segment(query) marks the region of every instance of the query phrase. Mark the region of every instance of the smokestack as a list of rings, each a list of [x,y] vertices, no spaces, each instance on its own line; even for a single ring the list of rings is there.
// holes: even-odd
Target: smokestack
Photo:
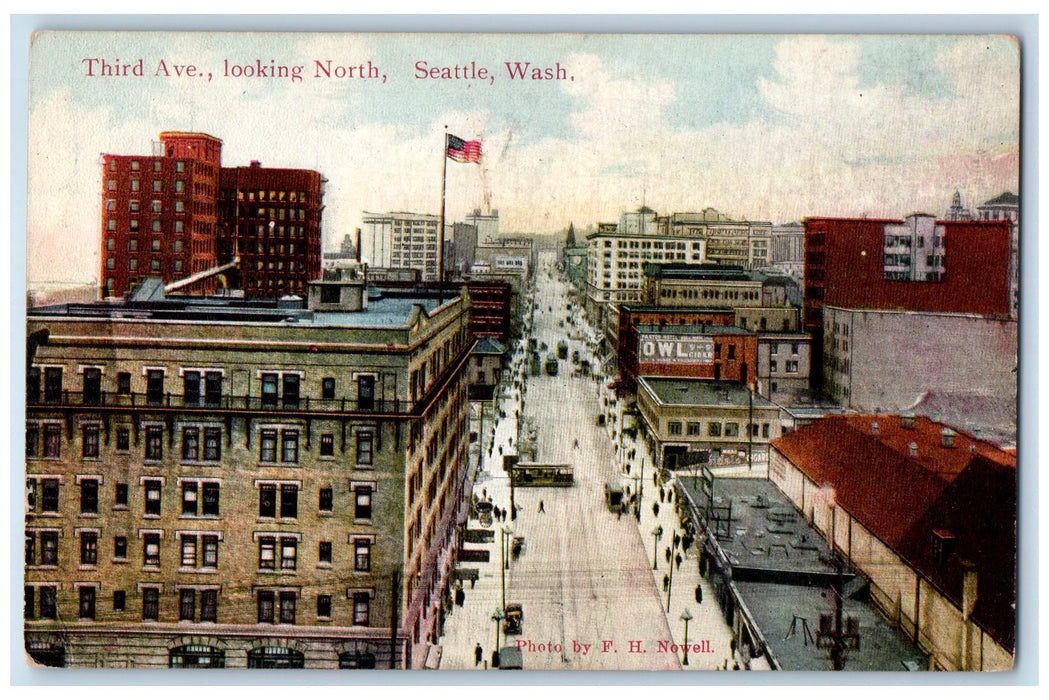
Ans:
[[[361,261],[361,230],[359,227],[355,229],[355,258],[358,263],[362,262]]]

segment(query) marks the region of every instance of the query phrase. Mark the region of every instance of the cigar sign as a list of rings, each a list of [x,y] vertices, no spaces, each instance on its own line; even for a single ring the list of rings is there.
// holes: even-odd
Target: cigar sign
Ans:
[[[639,339],[639,362],[688,363],[713,363],[713,342],[711,338],[706,336],[688,336],[669,334],[640,334]]]

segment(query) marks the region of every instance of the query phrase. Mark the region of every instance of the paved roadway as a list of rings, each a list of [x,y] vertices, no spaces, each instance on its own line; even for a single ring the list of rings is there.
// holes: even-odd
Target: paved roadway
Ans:
[[[604,391],[597,379],[573,374],[572,350],[592,359],[588,344],[570,339],[569,359],[560,361],[558,376],[528,377],[523,398],[510,379],[495,412],[507,416],[500,421],[486,415],[481,471],[474,492],[492,498],[497,507],[509,508],[509,485],[501,466],[501,452],[516,452],[517,424],[514,411],[521,411],[538,425],[538,462],[572,463],[576,481],[572,488],[516,488],[515,499],[519,510],[516,522],[494,523],[494,543],[467,547],[489,549],[492,561],[476,565],[482,575],[475,587],[466,586],[466,605],[455,607],[442,635],[442,668],[461,669],[484,668],[475,664],[474,647],[480,642],[486,663],[495,644],[494,610],[501,606],[500,531],[504,526],[525,539],[525,550],[505,571],[506,601],[524,605],[523,633],[505,641],[500,632],[499,644],[518,644],[526,670],[682,670],[681,653],[660,649],[659,643],[682,643],[683,625],[678,619],[699,580],[693,552],[676,572],[670,618],[664,610],[666,595],[660,591],[665,565],[660,556],[660,569],[652,571],[652,535],[643,536],[656,522],[650,511],[639,523],[625,512],[620,518],[605,507],[604,486],[608,479],[621,476],[608,430],[595,425]],[[577,309],[566,312],[566,289],[556,275],[548,277],[553,255],[544,254],[537,275],[533,336],[549,348],[539,354],[543,362],[559,341],[586,328]],[[705,607],[692,604],[689,643],[710,639],[713,650],[704,654],[691,653],[689,670],[712,669],[728,656],[728,630],[717,611],[709,586],[705,584]],[[517,347],[510,364],[511,377],[520,377],[526,368],[524,347]],[[668,506],[659,515],[669,533],[673,526],[673,509]],[[643,509],[650,508],[657,489],[646,488]],[[558,326],[571,313],[575,323]],[[541,499],[545,512],[537,511]],[[471,519],[470,528],[481,527]]]

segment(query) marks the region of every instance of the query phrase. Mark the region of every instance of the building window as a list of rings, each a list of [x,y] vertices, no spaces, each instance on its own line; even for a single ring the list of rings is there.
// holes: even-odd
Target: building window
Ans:
[[[282,376],[283,400],[283,408],[297,408],[299,404],[300,394],[300,377],[296,374],[286,374]]]
[[[131,393],[131,376],[129,372],[117,372],[117,393],[123,395],[127,395]]]
[[[158,193],[162,191],[162,181],[156,179],[152,181],[152,191]]]
[[[370,595],[366,592],[355,592],[353,595],[353,625],[367,626],[369,623],[369,602]]]
[[[199,429],[195,427],[184,427],[182,433],[182,461],[199,461]]]
[[[319,563],[328,564],[332,564],[332,543],[329,541],[323,541],[319,543],[318,554],[318,559]]]
[[[701,423],[697,422],[687,422],[687,436],[701,436]]]
[[[264,570],[271,570],[275,569],[276,543],[276,538],[272,537],[259,537],[259,557],[258,568]]]
[[[370,541],[365,539],[354,539],[354,567],[356,571],[371,571],[371,566],[370,555],[371,545]]]
[[[200,622],[217,622],[217,590],[211,589],[201,591]]]
[[[114,507],[127,507],[128,503],[128,485],[125,483],[116,483],[114,491]]]
[[[47,531],[40,533],[40,565],[47,566],[58,566],[58,532]]]
[[[97,564],[97,556],[98,534],[95,532],[89,532],[85,531],[80,533],[80,561],[81,565],[86,565],[93,566]]]
[[[333,489],[330,487],[322,487],[319,492],[319,499],[318,510],[321,512],[331,512],[333,509]]]
[[[130,191],[136,192],[140,190],[140,182],[138,178],[132,178],[129,183],[130,187]]]
[[[281,484],[280,518],[297,518],[297,500],[298,486],[293,484]]]
[[[175,192],[180,193],[184,191],[185,187],[185,182],[182,180],[175,180]]]
[[[202,493],[201,512],[202,516],[219,516],[220,489],[220,484],[217,482],[203,482],[201,489]]]
[[[279,594],[280,618],[280,622],[284,624],[295,624],[295,593],[288,591],[281,591]]]
[[[160,535],[156,533],[147,533],[143,535],[143,566],[160,566]]]
[[[176,213],[185,213],[185,205],[184,201],[180,200],[176,200],[174,203],[174,209]]]
[[[151,405],[159,405],[163,402],[164,382],[164,370],[147,370],[147,389],[146,387],[147,402]]]
[[[320,438],[320,456],[325,457],[334,456],[334,437],[332,433],[323,433]]]
[[[128,252],[137,252],[138,248],[138,239],[130,239],[128,242]],[[133,229],[137,231],[137,221],[135,221]],[[136,269],[137,267],[137,260],[136,262]]]
[[[146,428],[146,459],[155,462],[164,457],[164,428],[157,425],[152,425]]]
[[[96,611],[95,607],[96,595],[96,588],[93,586],[81,586],[79,590],[79,617],[82,619],[95,619]]]
[[[740,433],[739,424],[734,422],[728,422],[724,424],[724,437],[738,437]]]
[[[770,437],[770,424],[765,422],[762,426],[762,438],[766,438]]]
[[[285,537],[281,539],[281,564],[280,568],[283,570],[295,570],[297,559],[297,541],[293,538]]]
[[[142,619],[146,621],[155,621],[159,619],[159,588],[144,588],[142,591],[142,600],[143,604],[142,615]]]
[[[146,480],[143,482],[145,494],[144,504],[144,511],[145,515],[159,516],[161,513],[161,492],[162,482],[159,480]]]
[[[355,519],[370,520],[372,516],[372,489],[368,486],[358,486],[355,490],[355,511],[354,515]]]
[[[276,485],[270,484],[260,484],[259,517],[273,518],[276,517]]]
[[[276,462],[277,438],[277,432],[274,430],[264,430],[261,432],[260,445],[260,462]]]
[[[787,373],[798,373],[798,362],[796,361],[789,360],[785,362],[785,369]]]
[[[356,434],[356,441],[357,445],[356,454],[356,460],[357,464],[366,465],[371,465],[373,460],[373,436],[371,432],[365,431],[361,431]]]
[[[124,612],[126,605],[126,592],[122,590],[116,590],[113,595],[113,612]]]
[[[259,623],[274,623],[274,609],[275,595],[273,591],[258,591],[257,596],[257,619]]]
[[[201,549],[202,547],[202,560],[201,564],[202,568],[213,569],[217,569],[218,553],[218,537],[215,535],[204,535],[202,538]]]
[[[331,618],[331,595],[317,595],[317,614],[318,618]]]
[[[278,403],[278,379],[279,375],[274,373],[266,373],[261,376],[262,382],[262,388],[261,401],[263,407],[276,407]]]
[[[285,430],[281,432],[281,461],[287,463],[294,463],[298,461],[298,430]]]
[[[127,557],[127,538],[123,536],[114,536],[114,559],[121,560],[125,560]]]
[[[716,422],[708,423],[708,437],[721,437],[722,432],[721,427],[721,423]]]
[[[152,163],[152,168],[154,172],[161,172],[162,166],[161,161],[159,160],[154,160]]]
[[[774,359],[770,361],[770,372],[777,372],[778,370],[778,361]]]
[[[218,462],[221,458],[221,428],[214,427],[204,428],[204,442],[203,461],[212,462]]]
[[[152,213],[162,213],[162,204],[161,200],[151,200],[151,209]],[[159,182],[155,182],[155,186],[159,184]]]
[[[374,386],[375,378],[371,375],[363,375],[358,378],[358,409],[363,411],[372,410],[374,407]]]
[[[322,399],[335,399],[335,388],[336,386],[335,379],[331,377],[326,377],[322,379]]]
[[[195,617],[196,601],[196,591],[193,589],[181,589],[179,597],[179,620],[182,621],[184,620],[193,621]]]
[[[80,510],[81,514],[98,514],[98,480],[94,479],[85,479],[80,482]]]
[[[180,539],[181,543],[181,567],[195,568],[197,564],[197,537],[194,535],[183,534]]]
[[[61,426],[54,424],[48,424],[44,426],[44,444],[43,456],[46,458],[56,459],[60,458],[61,446]]]
[[[198,486],[197,482],[187,481],[182,483],[182,515],[187,515],[196,516],[198,507]]]
[[[44,398],[46,402],[55,403],[62,401],[63,386],[62,388],[63,369],[59,367],[50,367],[45,369],[44,376]]]
[[[57,619],[57,587],[53,586],[41,586],[39,589],[39,617],[43,619]]]
[[[682,426],[681,422],[674,421],[672,422],[668,422],[668,433],[671,435],[682,435]]]

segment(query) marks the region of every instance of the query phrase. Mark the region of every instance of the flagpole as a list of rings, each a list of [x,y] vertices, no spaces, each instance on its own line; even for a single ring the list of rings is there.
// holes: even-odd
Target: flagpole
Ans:
[[[444,139],[442,150],[442,170],[441,203],[439,221],[437,261],[438,261],[439,304],[443,302],[444,271],[443,266],[444,241],[446,176],[448,155],[448,138],[447,125],[445,125]]]

